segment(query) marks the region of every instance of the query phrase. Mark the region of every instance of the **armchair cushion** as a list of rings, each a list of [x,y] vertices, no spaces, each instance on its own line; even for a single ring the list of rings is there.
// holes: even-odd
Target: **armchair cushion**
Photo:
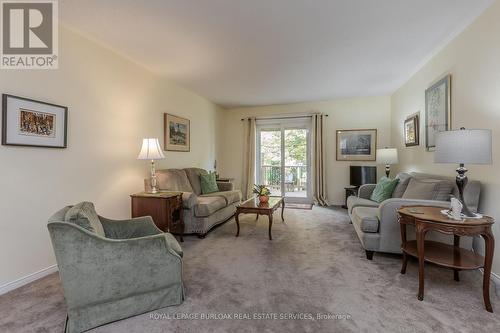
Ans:
[[[142,237],[159,234],[164,232],[157,228],[150,216],[139,217],[127,220],[113,220],[105,218],[106,217],[98,216],[101,222],[104,229],[105,235],[107,238],[116,239],[128,239]]]
[[[105,237],[105,233],[103,227],[99,218],[95,210],[93,203],[89,202],[81,202],[68,209],[65,215],[64,220],[67,222],[73,223],[92,232],[93,232],[102,237]]]
[[[194,208],[195,214],[198,217],[206,217],[211,215],[217,211],[227,206],[225,199],[219,196],[213,196],[209,197],[205,196],[200,196],[196,198],[198,202]]]

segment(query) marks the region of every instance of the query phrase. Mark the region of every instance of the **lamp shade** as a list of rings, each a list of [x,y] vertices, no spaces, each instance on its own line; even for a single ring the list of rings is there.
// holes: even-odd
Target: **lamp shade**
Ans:
[[[491,130],[485,129],[461,129],[459,130],[445,131],[437,134],[436,139],[436,145],[434,159],[435,163],[472,164],[492,164],[492,135]]]
[[[157,160],[165,158],[158,140],[157,138],[144,138],[143,141],[141,150],[137,158],[137,159],[144,160]]]
[[[382,149],[377,149],[377,161],[375,161],[379,164],[384,164],[388,165],[397,164],[398,162],[398,153],[396,148],[384,148]]]

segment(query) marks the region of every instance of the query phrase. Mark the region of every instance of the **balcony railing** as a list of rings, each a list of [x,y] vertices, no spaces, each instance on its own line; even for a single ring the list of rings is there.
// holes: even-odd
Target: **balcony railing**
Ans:
[[[285,173],[284,178],[285,192],[299,192],[307,190],[307,165],[301,165],[299,166],[285,166]],[[281,192],[282,167],[280,166],[262,165],[260,171],[261,183],[269,187],[272,193],[278,196]]]

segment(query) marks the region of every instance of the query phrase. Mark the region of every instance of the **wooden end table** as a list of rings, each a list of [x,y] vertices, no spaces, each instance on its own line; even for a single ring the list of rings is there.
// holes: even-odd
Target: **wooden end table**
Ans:
[[[483,285],[483,299],[487,311],[493,312],[489,294],[490,278],[494,249],[494,237],[490,227],[494,222],[493,218],[486,216],[461,220],[454,220],[449,218],[441,213],[442,207],[420,206],[408,206],[398,209],[398,219],[400,224],[401,232],[403,259],[401,274],[405,274],[409,255],[418,258],[419,264],[419,282],[418,299],[422,302],[424,295],[424,261],[430,262],[445,267],[453,269],[455,281],[459,281],[459,271],[484,268]],[[459,247],[460,236],[473,236],[478,234],[485,239],[485,257],[470,250],[463,249]],[[450,245],[438,242],[425,240],[425,235],[430,229],[441,233],[454,235],[454,244]],[[414,225],[416,232],[416,241],[407,241],[406,225]]]
[[[258,196],[245,201],[237,206],[235,216],[237,227],[237,231],[236,236],[238,238],[240,230],[239,219],[239,214],[253,213],[257,214],[256,219],[258,219],[259,215],[267,215],[269,220],[269,239],[272,240],[272,236],[271,232],[273,220],[273,214],[281,205],[281,218],[284,223],[284,210],[285,206],[284,197],[270,197],[268,203],[260,203]]]
[[[183,209],[182,192],[161,191],[157,193],[142,192],[131,195],[132,217],[151,216],[157,227],[162,231],[180,235],[180,241],[183,242],[183,237],[185,226],[183,218]]]

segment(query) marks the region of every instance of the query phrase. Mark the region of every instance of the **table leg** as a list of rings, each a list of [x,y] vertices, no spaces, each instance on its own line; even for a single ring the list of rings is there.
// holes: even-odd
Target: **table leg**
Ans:
[[[454,235],[454,247],[460,247],[460,236],[456,235]],[[459,276],[459,269],[454,269],[454,280],[458,282],[460,281]],[[460,252],[456,251],[458,252],[454,252],[454,253],[458,253],[459,256]],[[458,259],[460,258],[455,258]]]
[[[259,213],[256,214],[256,219],[254,220],[258,220],[259,216]]]
[[[273,215],[271,211],[268,215],[269,219],[269,239],[272,240],[272,236],[271,232],[273,220]]]
[[[282,206],[281,213],[281,218],[284,223],[284,216],[285,202],[283,198],[281,205]]]
[[[425,251],[425,230],[423,226],[417,223],[416,224],[416,231],[417,245],[417,249],[419,265],[419,284],[418,298],[421,302],[424,297],[424,273]]]
[[[407,264],[408,260],[408,255],[404,252],[403,251],[402,265],[401,272],[399,273],[404,274],[406,273]]]
[[[494,249],[494,238],[490,228],[488,228],[489,230],[482,234],[485,241],[485,261],[484,265],[483,288],[483,296],[485,307],[488,312],[493,312],[490,300],[489,290],[490,284],[490,279]]]
[[[236,224],[237,226],[237,230],[236,237],[240,236],[239,235],[240,230],[239,219],[239,212],[236,212],[235,217]]]
[[[406,272],[407,264],[408,260],[408,256],[404,250],[403,250],[405,246],[407,241],[406,232],[406,226],[404,223],[400,223],[400,228],[402,244],[401,247],[403,251],[403,258],[402,263],[401,274],[405,274]]]

